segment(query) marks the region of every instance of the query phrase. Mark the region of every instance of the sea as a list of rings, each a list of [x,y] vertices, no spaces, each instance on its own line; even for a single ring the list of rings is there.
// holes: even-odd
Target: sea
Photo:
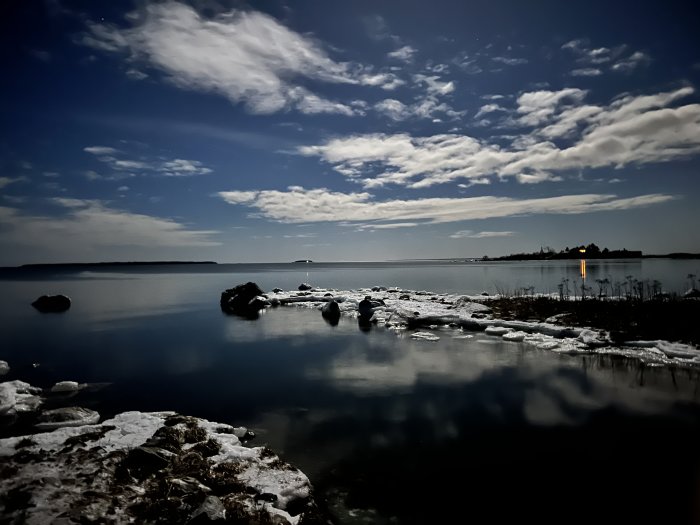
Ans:
[[[668,293],[683,293],[700,269],[699,260],[637,259],[627,260],[523,262],[405,261],[379,263],[303,263],[134,266],[0,271],[0,356],[12,369],[1,380],[20,379],[47,389],[57,381],[71,380],[90,385],[69,400],[70,404],[97,410],[105,418],[127,410],[156,411],[168,410],[252,429],[256,435],[250,446],[267,446],[310,476],[316,499],[335,524],[412,524],[534,522],[700,523],[700,375],[692,370],[650,366],[614,355],[563,355],[475,332],[437,328],[438,341],[421,340],[380,327],[362,331],[355,319],[343,318],[333,327],[316,310],[291,306],[268,309],[256,321],[223,314],[218,304],[222,290],[251,280],[264,289],[296,289],[302,283],[341,290],[383,286],[440,293],[491,294],[530,289],[540,293],[556,293],[563,278],[571,283],[638,280],[658,281]],[[39,295],[68,294],[73,306],[63,314],[41,314],[30,305]],[[3,422],[0,437],[17,431]]]

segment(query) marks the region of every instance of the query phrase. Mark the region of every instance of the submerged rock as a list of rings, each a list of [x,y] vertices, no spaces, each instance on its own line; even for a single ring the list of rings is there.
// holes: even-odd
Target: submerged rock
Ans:
[[[58,295],[45,295],[41,296],[32,303],[32,306],[42,313],[58,313],[63,312],[69,309],[71,305],[71,301],[69,297],[60,294]]]
[[[220,303],[222,311],[228,314],[233,314],[253,318],[257,316],[258,311],[270,304],[266,298],[262,297],[263,292],[256,283],[248,282],[222,292]]]
[[[133,523],[192,523],[222,520],[238,523],[258,523],[295,524],[303,522],[324,522],[312,498],[309,480],[302,472],[282,461],[266,447],[249,448],[242,445],[232,427],[169,412],[152,413],[126,412],[100,424],[58,429],[52,432],[0,440],[0,495],[0,513],[8,523],[79,523],[98,522]]]

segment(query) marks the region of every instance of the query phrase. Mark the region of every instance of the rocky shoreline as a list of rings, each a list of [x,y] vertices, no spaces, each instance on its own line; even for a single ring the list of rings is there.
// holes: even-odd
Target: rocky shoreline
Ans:
[[[23,421],[21,428],[34,427],[35,433],[0,439],[0,520],[4,523],[204,523],[212,521],[289,525],[326,523],[313,499],[311,483],[304,473],[282,460],[268,448],[247,446],[254,434],[246,429],[170,412],[125,412],[99,423],[100,415],[92,410],[70,406],[41,411],[45,399],[57,393],[73,393],[85,385],[63,381],[46,391],[19,380],[0,382],[0,417],[5,425]],[[3,370],[8,373],[10,366],[3,361]]]
[[[253,282],[225,291],[222,295],[222,310],[252,319],[268,308],[290,305],[327,311],[329,303],[336,303],[339,315],[357,319],[360,328],[366,330],[374,326],[383,326],[400,334],[408,332],[413,337],[430,341],[439,340],[439,336],[430,330],[441,325],[464,331],[479,331],[510,342],[520,342],[542,349],[561,353],[613,355],[638,360],[646,365],[696,368],[700,366],[700,349],[695,345],[660,338],[640,339],[633,338],[636,332],[627,332],[631,338],[625,339],[623,334],[599,325],[586,325],[586,318],[578,318],[576,324],[569,323],[569,316],[555,313],[545,318],[534,316],[529,310],[512,310],[505,316],[500,303],[513,301],[499,296],[444,294],[380,286],[350,290],[325,289],[304,283],[296,290],[283,290],[276,288],[265,294]],[[244,285],[246,290],[255,290],[256,296],[237,298],[238,304],[246,305],[240,312],[229,307],[231,299]],[[544,298],[549,303],[557,303],[551,296],[534,296],[530,299]],[[563,301],[559,308],[569,308],[575,301]],[[698,307],[696,299],[688,299],[690,307]],[[335,322],[324,316],[331,325]],[[418,329],[429,331],[414,332]]]

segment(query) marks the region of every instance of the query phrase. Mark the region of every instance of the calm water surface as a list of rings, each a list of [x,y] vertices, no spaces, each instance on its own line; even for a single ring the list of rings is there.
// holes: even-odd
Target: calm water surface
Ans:
[[[473,293],[496,286],[534,286],[542,291],[554,291],[562,276],[577,274],[578,262],[570,264],[510,263],[487,265],[337,265],[293,267],[280,265],[219,267],[195,274],[169,268],[71,274],[0,281],[0,357],[12,365],[8,379],[21,378],[44,388],[61,379],[104,384],[79,393],[72,402],[99,410],[104,417],[126,410],[171,410],[255,429],[258,435],[253,444],[267,444],[310,475],[320,499],[339,523],[453,523],[493,521],[515,518],[524,522],[617,522],[693,523],[700,494],[700,395],[697,375],[661,368],[646,368],[627,360],[596,357],[564,356],[476,333],[438,330],[438,342],[419,341],[378,328],[363,333],[352,319],[343,319],[333,328],[316,311],[286,307],[269,310],[255,322],[222,315],[218,306],[220,290],[253,279],[264,289],[296,287],[301,281],[343,289],[378,284],[436,291]],[[589,263],[588,274],[658,279],[669,289],[682,290],[697,261],[648,261]],[[61,292],[72,297],[73,307],[63,315],[41,315],[28,305],[40,294]]]

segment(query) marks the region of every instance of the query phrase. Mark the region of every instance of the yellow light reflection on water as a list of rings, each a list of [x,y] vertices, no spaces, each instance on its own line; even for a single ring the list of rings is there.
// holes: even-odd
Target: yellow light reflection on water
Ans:
[[[580,262],[580,272],[582,279],[584,279],[585,281],[586,275],[586,261],[585,259],[581,259]]]

